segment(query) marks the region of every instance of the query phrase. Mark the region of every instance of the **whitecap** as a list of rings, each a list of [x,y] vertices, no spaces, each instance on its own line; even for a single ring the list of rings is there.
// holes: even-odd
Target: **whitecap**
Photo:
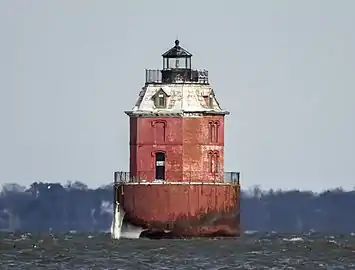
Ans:
[[[300,237],[294,237],[292,238],[284,238],[281,240],[288,242],[303,242],[304,240]]]
[[[251,230],[246,230],[245,229],[244,234],[249,235],[255,234],[259,231]]]

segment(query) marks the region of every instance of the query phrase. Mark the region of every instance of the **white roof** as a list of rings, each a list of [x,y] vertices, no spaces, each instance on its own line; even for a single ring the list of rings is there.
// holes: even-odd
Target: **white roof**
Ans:
[[[131,112],[134,113],[173,113],[196,112],[206,112],[227,114],[228,112],[222,109],[217,101],[212,88],[209,84],[188,84],[148,84],[142,88],[137,101]],[[167,95],[166,108],[156,108],[154,102],[154,95],[162,91]],[[213,99],[213,105],[211,108],[206,101],[211,96]]]

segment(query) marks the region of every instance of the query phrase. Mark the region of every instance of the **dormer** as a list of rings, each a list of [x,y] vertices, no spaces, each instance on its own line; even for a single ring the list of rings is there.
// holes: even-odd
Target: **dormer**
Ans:
[[[152,99],[154,103],[155,108],[159,109],[163,109],[167,108],[167,103],[169,95],[161,88],[152,96]]]
[[[211,90],[207,92],[207,91],[202,93],[202,95],[205,101],[206,105],[209,109],[213,109],[215,104],[214,103],[215,99],[215,95],[213,89],[211,89]]]

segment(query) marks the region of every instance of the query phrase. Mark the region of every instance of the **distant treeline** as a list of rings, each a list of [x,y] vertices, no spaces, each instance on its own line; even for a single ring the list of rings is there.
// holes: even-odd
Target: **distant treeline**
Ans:
[[[97,189],[89,189],[84,183],[74,182],[64,186],[57,183],[34,183],[27,189],[16,184],[8,184],[4,186],[0,195],[0,230],[15,230],[35,232],[41,231],[46,232],[51,231],[55,232],[72,231],[106,231],[110,228],[112,217],[112,202],[113,192],[111,184]],[[354,213],[355,205],[355,191],[344,191],[340,189],[336,189],[317,194],[311,192],[291,191],[271,191],[263,192],[256,186],[253,190],[242,193],[241,202],[241,218],[243,230],[290,232],[302,232],[314,230],[321,232],[348,233],[355,231],[355,217]]]

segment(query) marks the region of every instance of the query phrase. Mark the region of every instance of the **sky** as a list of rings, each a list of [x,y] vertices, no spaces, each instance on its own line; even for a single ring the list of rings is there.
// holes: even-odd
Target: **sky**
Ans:
[[[119,170],[128,171],[129,165],[128,140],[128,116],[123,112],[132,108],[144,83],[145,69],[160,69],[162,63],[161,54],[172,47],[177,36],[182,46],[193,54],[192,62],[193,68],[205,68],[209,70],[209,77],[220,105],[232,113],[226,118],[225,143],[225,171],[240,171],[242,188],[248,189],[258,184],[262,189],[297,189],[318,191],[338,187],[349,189],[355,187],[355,51],[355,1],[306,0],[290,1],[280,0],[260,1],[175,1],[57,0],[8,1],[0,0],[0,119],[1,123],[0,142],[0,184],[15,182],[27,186],[36,181],[56,182],[81,181],[94,188],[111,182],[113,171]]]

